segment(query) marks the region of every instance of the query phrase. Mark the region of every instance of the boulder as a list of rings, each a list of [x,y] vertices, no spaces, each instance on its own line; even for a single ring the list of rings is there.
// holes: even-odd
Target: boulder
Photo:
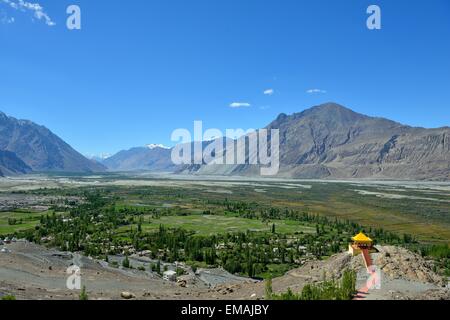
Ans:
[[[122,298],[127,300],[135,298],[135,295],[129,292],[124,291],[124,292],[121,293],[121,296]]]

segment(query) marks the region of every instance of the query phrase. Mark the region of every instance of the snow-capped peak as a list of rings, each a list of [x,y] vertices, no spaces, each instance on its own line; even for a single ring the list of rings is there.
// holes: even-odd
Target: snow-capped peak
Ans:
[[[161,144],[150,144],[146,145],[146,147],[152,150],[157,148],[166,149],[170,149],[170,148],[165,146]]]

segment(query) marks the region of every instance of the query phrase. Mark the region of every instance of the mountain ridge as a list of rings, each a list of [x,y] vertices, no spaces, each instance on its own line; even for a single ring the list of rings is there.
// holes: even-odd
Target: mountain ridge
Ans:
[[[334,103],[326,103],[289,115],[282,113],[264,128],[269,129],[278,129],[280,133],[280,170],[276,177],[285,178],[326,179],[390,179],[413,180],[450,180],[450,127],[432,128],[412,127],[385,118],[368,116],[354,111],[344,106]],[[239,176],[254,176],[258,174],[260,167],[256,165],[200,165],[196,164],[174,165],[171,160],[172,149],[159,144],[155,144],[123,150],[98,163],[87,159],[46,128],[27,120],[19,120],[0,112],[0,156],[0,174],[19,174],[34,171],[100,172],[105,170],[116,171],[145,171],[168,172],[179,174]],[[203,147],[209,146],[213,141],[203,142]],[[255,157],[247,151],[246,158]]]
[[[171,150],[161,145],[152,145],[151,149],[149,146],[135,147],[125,150],[120,151],[114,155],[102,161],[103,164],[111,171],[150,171],[169,172],[174,171],[176,166],[171,162]]]
[[[12,153],[33,171],[87,172],[101,172],[107,170],[104,166],[89,160],[76,151],[68,144],[44,126],[35,123],[29,120],[22,120],[11,117],[0,111],[0,150]],[[17,160],[15,165],[20,165]]]
[[[281,114],[265,128],[280,130],[280,168],[278,177],[318,179],[345,179],[358,178],[389,179],[450,180],[450,128],[446,127],[431,129],[409,126],[384,118],[364,115],[335,103],[326,103],[291,115]],[[188,166],[181,172],[200,174],[221,174],[224,170],[218,166]],[[254,175],[258,166],[246,165],[235,165],[227,167],[226,175]],[[245,154],[247,157],[256,155]]]

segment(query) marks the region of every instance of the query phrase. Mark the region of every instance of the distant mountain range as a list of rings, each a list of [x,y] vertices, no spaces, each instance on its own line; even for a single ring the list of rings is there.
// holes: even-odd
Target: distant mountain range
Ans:
[[[366,116],[334,103],[327,103],[292,115],[280,114],[266,129],[280,129],[280,171],[277,177],[313,179],[348,179],[355,178],[388,179],[450,180],[450,128],[427,129],[411,127],[386,119]],[[259,167],[254,165],[195,165],[171,166],[170,152],[166,150],[155,153],[141,147],[117,154],[112,159],[120,158],[121,167],[105,162],[108,167],[125,171],[139,169],[159,170],[161,167],[163,171],[173,170],[177,173],[204,175],[231,175],[254,176],[259,174]],[[246,154],[247,158],[255,155]]]
[[[280,129],[280,169],[278,178],[343,179],[360,178],[377,179],[433,180],[450,180],[450,128],[427,129],[411,127],[386,119],[366,116],[334,103],[327,103],[292,115],[280,114],[266,129]],[[48,171],[68,171],[83,172],[104,171],[106,166],[110,171],[153,171],[203,175],[234,175],[253,176],[259,174],[259,167],[254,165],[192,165],[175,166],[170,159],[172,150],[161,145],[149,145],[120,152],[106,159],[99,159],[102,164],[87,160],[46,129],[27,121],[20,121],[0,115],[0,150],[12,152],[0,154],[0,170],[7,173],[25,173],[31,170]],[[203,142],[204,147],[212,142]],[[247,158],[255,156],[247,154]],[[5,120],[9,125],[5,126]]]
[[[177,167],[171,162],[171,149],[160,145],[149,145],[144,147],[138,147],[127,150],[121,151],[114,155],[102,161],[102,162],[110,171],[147,171],[170,172],[176,171]]]
[[[33,171],[72,172],[76,173],[87,172],[101,172],[106,170],[106,167],[96,162],[87,159],[75,150],[65,142],[46,128],[27,120],[19,120],[8,116],[0,112],[0,175],[9,175],[27,173]]]

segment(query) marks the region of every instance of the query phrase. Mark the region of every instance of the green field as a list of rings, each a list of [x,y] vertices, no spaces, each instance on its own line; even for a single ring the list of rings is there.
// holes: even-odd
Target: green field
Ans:
[[[387,185],[357,185],[341,182],[305,182],[312,187],[308,189],[301,187],[302,183],[289,182],[289,189],[281,183],[254,182],[250,187],[231,182],[224,182],[219,186],[190,186],[188,181],[184,187],[175,189],[170,187],[122,189],[118,190],[122,204],[137,208],[143,211],[150,208],[172,208],[172,212],[191,214],[197,214],[205,209],[220,215],[226,214],[226,210],[216,202],[222,202],[226,199],[231,202],[240,202],[251,203],[254,211],[269,207],[307,212],[337,219],[354,221],[362,225],[377,228],[382,228],[400,234],[407,233],[427,242],[450,242],[450,190],[435,191],[420,187],[403,187],[399,186],[395,189]],[[354,190],[361,190],[381,193],[387,195],[399,195],[399,198],[387,198],[369,194],[365,195],[360,194]],[[263,194],[255,190],[264,190]],[[224,189],[230,193],[222,192]]]
[[[439,258],[448,250],[447,245],[450,241],[450,184],[397,183],[386,183],[307,181],[187,181],[125,178],[112,181],[108,178],[91,186],[87,180],[82,187],[41,188],[13,194],[17,201],[22,197],[36,200],[30,205],[44,205],[44,200],[68,197],[82,200],[75,206],[64,206],[67,201],[49,207],[58,214],[32,212],[24,206],[14,211],[0,213],[0,234],[23,237],[68,251],[83,251],[85,255],[101,258],[106,255],[125,254],[130,250],[150,252],[151,258],[169,262],[185,261],[195,265],[220,266],[231,273],[268,278],[283,274],[306,259],[324,259],[345,249],[354,234],[364,231],[379,244],[402,245]],[[20,231],[32,229],[39,224],[43,214],[42,226],[34,231],[20,234]],[[442,260],[438,267],[448,273],[447,260]],[[432,242],[443,246],[429,246]]]
[[[16,211],[12,212],[0,212],[0,234],[11,234],[15,232],[23,231],[25,230],[32,229],[39,224],[40,219],[41,215],[46,213],[40,213],[21,211]],[[13,225],[10,225],[9,220],[11,219],[16,219],[17,223]]]
[[[81,197],[86,190],[97,190],[108,193],[108,197],[113,197],[116,210],[127,210],[145,215],[147,220],[144,228],[149,231],[164,223],[169,227],[180,227],[205,233],[211,233],[224,231],[253,229],[260,230],[269,229],[262,222],[255,219],[247,221],[232,220],[224,202],[249,204],[247,212],[257,214],[262,211],[272,208],[297,211],[344,221],[353,221],[366,227],[379,228],[401,235],[405,233],[410,234],[422,241],[437,243],[450,243],[450,183],[396,182],[360,182],[298,181],[267,181],[223,180],[225,181],[158,179],[107,174],[95,178],[100,182],[90,185],[93,180],[86,177],[66,177],[74,181],[83,183],[84,187],[73,187],[74,184],[25,192],[37,195],[61,196],[66,195]],[[203,226],[204,221],[196,220],[205,212],[209,212],[216,217],[224,216],[224,221],[219,221],[218,225],[208,224]],[[0,233],[26,228],[27,225],[9,226],[5,217],[9,214],[4,212],[0,218]],[[277,222],[279,232],[293,232],[289,222]],[[161,216],[161,221],[153,221],[149,224],[147,218],[155,212]],[[248,218],[240,214],[235,214],[241,218]],[[30,220],[29,225],[35,225]]]
[[[199,215],[192,215],[188,216],[164,216],[153,220],[150,216],[145,216],[142,227],[143,231],[154,231],[158,230],[161,224],[168,228],[182,228],[189,231],[193,231],[200,235],[211,235],[232,232],[246,232],[247,230],[261,232],[271,232],[273,222],[275,224],[277,233],[287,234],[302,233],[314,233],[316,228],[307,226],[299,222],[286,220],[270,222],[265,223],[259,220],[242,218],[229,216]],[[130,226],[120,228],[125,230],[130,228]]]

